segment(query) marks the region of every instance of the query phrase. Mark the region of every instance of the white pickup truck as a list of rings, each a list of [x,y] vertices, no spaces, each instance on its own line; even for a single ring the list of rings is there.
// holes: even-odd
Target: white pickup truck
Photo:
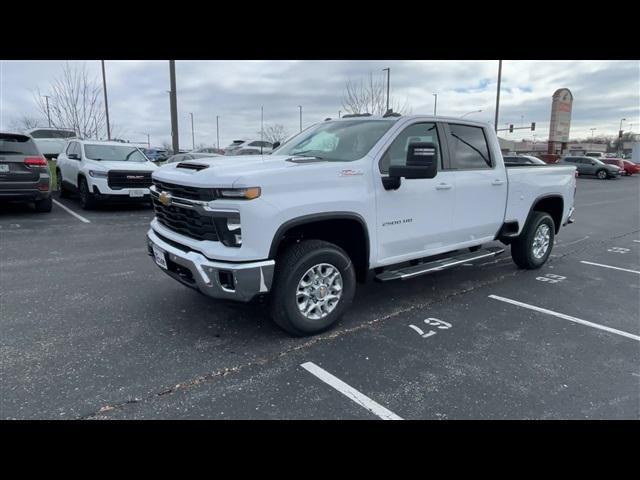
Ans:
[[[272,154],[196,159],[171,165],[153,172],[151,193],[156,215],[147,234],[149,256],[171,277],[211,297],[248,302],[261,297],[268,301],[274,322],[293,335],[311,335],[327,329],[339,319],[353,299],[356,284],[372,277],[379,281],[402,280],[500,254],[504,248],[481,246],[497,240],[511,247],[512,258],[520,268],[537,269],[549,258],[558,229],[572,221],[576,183],[574,166],[528,165],[505,167],[497,137],[489,125],[462,119],[430,116],[380,117],[357,115],[315,124],[276,148]]]

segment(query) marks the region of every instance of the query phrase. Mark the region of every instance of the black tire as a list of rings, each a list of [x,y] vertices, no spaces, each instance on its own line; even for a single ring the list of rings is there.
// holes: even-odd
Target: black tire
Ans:
[[[45,213],[51,212],[53,203],[51,197],[49,197],[49,198],[41,200],[35,202],[35,208],[36,212]]]
[[[319,240],[305,240],[288,247],[276,260],[276,269],[272,286],[270,304],[271,316],[275,323],[293,336],[304,336],[316,334],[328,329],[338,321],[352,302],[355,293],[356,279],[355,270],[351,260],[344,250],[334,244]],[[321,263],[328,263],[338,270],[342,278],[342,292],[338,302],[330,313],[322,318],[314,320],[308,318],[303,315],[298,307],[296,294],[299,283],[308,270]]]
[[[89,210],[95,208],[97,203],[93,194],[89,191],[87,183],[85,178],[81,177],[79,180],[79,185],[80,201],[82,209]]]
[[[511,252],[512,258],[518,267],[525,269],[537,269],[544,265],[549,257],[553,247],[555,235],[555,225],[553,219],[548,213],[540,212],[535,212],[532,216],[517,239],[511,245]],[[549,242],[547,250],[542,257],[538,258],[534,255],[534,238],[538,229],[542,224],[546,224],[549,229]]]
[[[62,175],[59,169],[56,169],[56,189],[61,199],[62,198],[66,198],[70,196],[70,193],[67,188],[64,184]]]
[[[598,170],[596,173],[597,178],[604,180],[608,178],[608,174],[607,174],[606,170]]]

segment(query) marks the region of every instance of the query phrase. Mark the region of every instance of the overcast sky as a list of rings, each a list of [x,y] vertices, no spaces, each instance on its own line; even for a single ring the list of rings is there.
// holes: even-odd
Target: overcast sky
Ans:
[[[176,61],[180,148],[191,149],[191,129],[189,111],[194,114],[196,144],[216,145],[216,115],[220,115],[220,146],[226,146],[232,139],[256,136],[260,129],[260,106],[264,107],[264,124],[283,124],[290,134],[299,131],[299,105],[303,106],[303,127],[338,115],[346,82],[367,79],[370,72],[383,78],[382,68],[391,67],[391,94],[402,103],[407,102],[414,114],[433,114],[435,93],[437,93],[437,115],[458,116],[476,110],[483,110],[467,117],[493,123],[496,95],[498,61],[180,61]],[[536,140],[547,139],[553,91],[563,87],[569,88],[574,96],[570,138],[589,137],[593,127],[596,134],[616,135],[622,117],[624,130],[640,131],[640,61],[503,61],[499,128],[510,122],[520,127],[523,115],[525,124],[536,121]],[[146,133],[150,133],[152,146],[170,140],[169,88],[169,61],[106,61],[106,68],[110,119],[129,141],[146,141]],[[61,73],[64,61],[0,61],[0,129],[6,129],[11,122],[22,115],[37,115],[32,94],[38,87],[45,94],[51,81]],[[101,81],[100,61],[93,60],[84,62],[91,75]],[[500,133],[506,139],[532,138],[532,132],[523,130],[512,134]]]

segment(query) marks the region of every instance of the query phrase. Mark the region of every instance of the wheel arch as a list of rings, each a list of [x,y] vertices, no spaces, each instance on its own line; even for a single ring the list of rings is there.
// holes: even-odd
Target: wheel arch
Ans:
[[[272,240],[269,252],[269,259],[275,259],[281,250],[289,244],[306,238],[324,240],[335,244],[345,250],[353,262],[355,267],[358,280],[363,282],[369,269],[370,241],[366,222],[362,216],[353,212],[325,212],[306,215],[291,219],[281,225],[277,230]]]
[[[543,195],[536,198],[532,205],[523,228],[527,225],[529,221],[535,212],[544,212],[549,214],[553,218],[555,229],[555,234],[558,233],[562,223],[562,219],[564,211],[564,200],[562,196],[558,194],[546,194],[548,195]]]

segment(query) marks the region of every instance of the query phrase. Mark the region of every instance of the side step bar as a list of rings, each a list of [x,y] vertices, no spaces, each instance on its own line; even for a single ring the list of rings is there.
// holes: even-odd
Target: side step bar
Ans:
[[[403,280],[430,273],[447,269],[465,263],[496,256],[504,252],[504,248],[496,247],[489,247],[473,252],[469,252],[446,258],[413,266],[404,267],[397,270],[387,270],[375,276],[376,280],[383,282],[394,280]]]

